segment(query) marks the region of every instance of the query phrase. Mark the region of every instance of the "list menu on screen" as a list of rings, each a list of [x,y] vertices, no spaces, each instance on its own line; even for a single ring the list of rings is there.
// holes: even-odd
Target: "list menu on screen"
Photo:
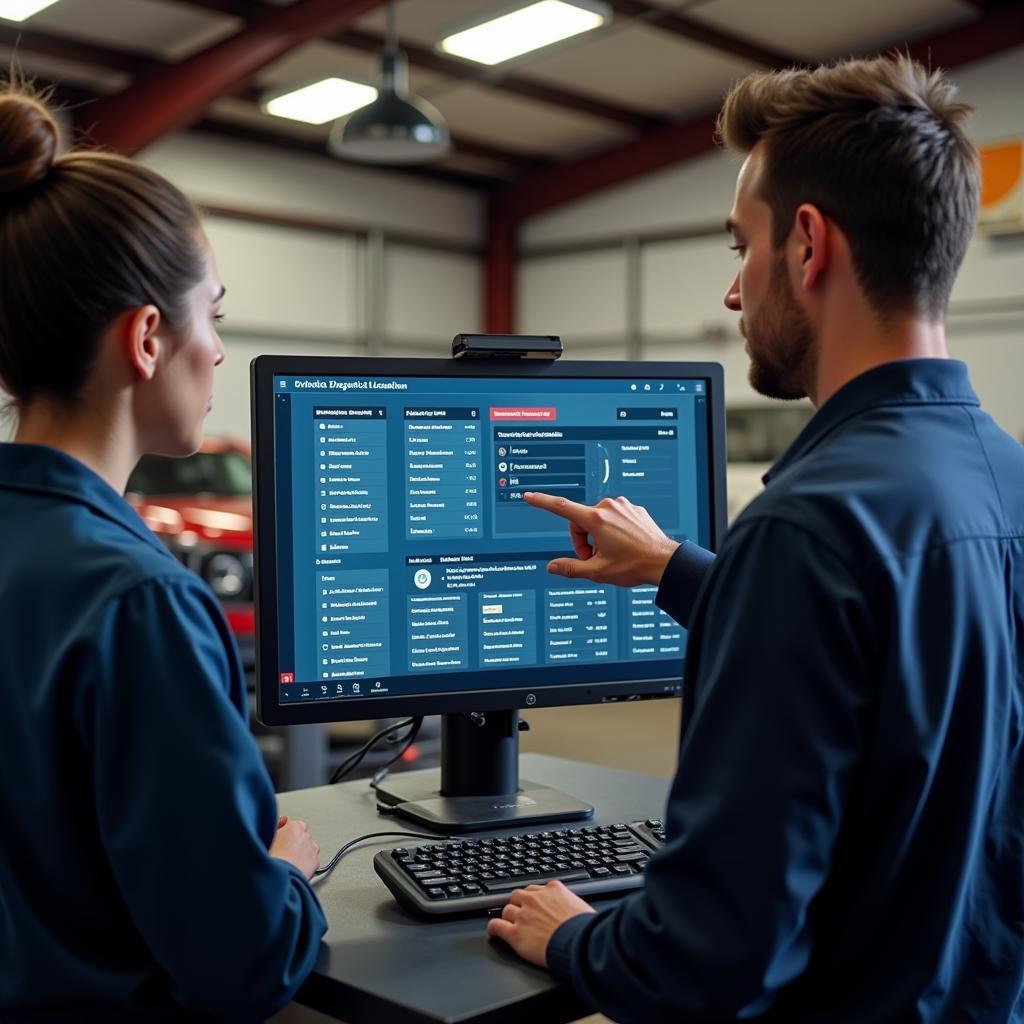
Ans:
[[[704,381],[474,378],[274,377],[278,542],[279,700],[284,703],[522,685],[527,673],[531,685],[634,677],[637,664],[682,662],[686,631],[655,606],[655,587],[623,589],[553,576],[545,570],[551,558],[571,554],[566,521],[526,504],[524,492],[543,491],[586,504],[621,495],[645,507],[671,537],[709,543],[708,422]]]

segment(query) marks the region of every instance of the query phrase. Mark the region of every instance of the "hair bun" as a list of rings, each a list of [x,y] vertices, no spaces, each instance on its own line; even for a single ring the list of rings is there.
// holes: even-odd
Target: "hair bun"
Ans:
[[[45,105],[37,99],[24,93],[12,92],[0,97],[0,193],[12,193],[42,180],[52,167],[57,151],[59,133],[56,121]]]

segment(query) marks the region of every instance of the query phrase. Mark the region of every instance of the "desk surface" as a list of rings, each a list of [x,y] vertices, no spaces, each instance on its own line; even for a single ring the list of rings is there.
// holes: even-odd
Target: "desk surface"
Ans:
[[[350,1024],[502,1022],[530,1020],[531,1024],[561,1024],[590,1012],[576,997],[554,982],[548,973],[519,960],[506,946],[487,940],[484,917],[425,923],[399,907],[373,871],[371,858],[379,850],[403,844],[401,839],[369,841],[350,851],[324,880],[315,883],[329,926],[314,973],[300,991],[297,1001]],[[522,778],[559,788],[595,805],[594,825],[662,815],[668,788],[668,780],[534,754],[522,755],[520,769]],[[367,832],[407,829],[399,819],[378,816],[373,792],[366,780],[281,794],[279,801],[281,812],[308,821],[326,862],[345,841]]]

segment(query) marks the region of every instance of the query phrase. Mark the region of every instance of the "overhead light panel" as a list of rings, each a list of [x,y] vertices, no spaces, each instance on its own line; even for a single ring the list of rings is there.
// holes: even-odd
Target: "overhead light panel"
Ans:
[[[564,0],[540,0],[489,20],[460,30],[444,38],[438,46],[444,52],[486,65],[493,65],[604,25],[609,19],[608,5]]]
[[[340,78],[332,77],[265,99],[262,104],[264,111],[272,115],[317,125],[338,119],[374,101],[379,93],[375,87]]]
[[[11,21],[21,22],[31,17],[44,9],[53,5],[58,0],[0,0],[0,18]]]

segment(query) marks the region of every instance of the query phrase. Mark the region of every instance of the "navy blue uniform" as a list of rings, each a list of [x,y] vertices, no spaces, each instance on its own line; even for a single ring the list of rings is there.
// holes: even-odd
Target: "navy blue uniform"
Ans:
[[[826,403],[770,473],[765,491],[739,517],[695,595],[692,546],[677,552],[659,589],[659,604],[691,629],[678,768],[667,807],[668,844],[651,862],[645,891],[598,915],[573,918],[555,933],[547,954],[552,971],[614,1019],[625,1022],[749,1019],[792,1022],[997,1022],[1024,1020],[1024,451],[980,410],[963,364],[943,359],[887,363],[848,383]]]
[[[44,446],[0,444],[0,729],[0,1020],[105,1021],[208,1013],[233,1020],[260,1020],[288,1001],[314,964],[326,922],[316,896],[300,871],[266,853],[277,829],[276,799],[247,723],[247,697],[237,650],[218,603],[203,582],[180,566],[120,495],[76,459]]]

